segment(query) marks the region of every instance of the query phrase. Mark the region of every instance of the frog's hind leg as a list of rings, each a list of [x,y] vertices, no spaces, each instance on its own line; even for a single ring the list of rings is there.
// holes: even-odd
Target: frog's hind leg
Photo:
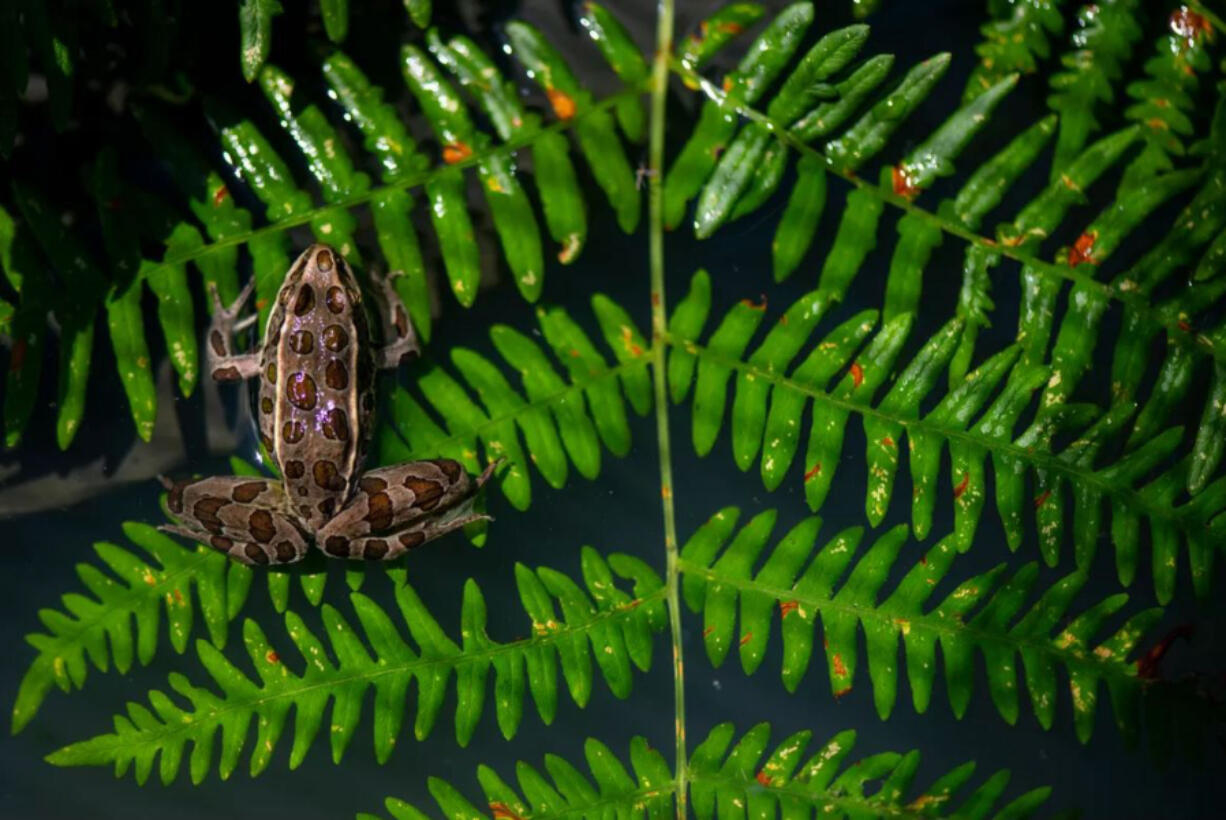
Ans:
[[[302,559],[309,549],[309,543],[295,522],[285,514],[285,497],[281,483],[271,479],[236,476],[219,476],[174,482],[162,479],[168,490],[167,506],[180,524],[160,526],[161,530],[188,538],[211,547],[242,563],[257,565],[293,563]]]
[[[254,278],[247,284],[234,302],[228,308],[222,305],[215,284],[210,284],[209,290],[213,306],[213,313],[207,336],[207,369],[215,381],[239,381],[254,377],[259,373],[261,356],[258,352],[235,354],[232,347],[232,340],[235,333],[250,325],[254,319],[250,316],[239,321],[238,315],[254,290]]]
[[[320,529],[316,541],[323,551],[332,557],[384,560],[397,557],[409,549],[446,534],[470,522],[489,518],[483,514],[472,512],[475,495],[492,474],[498,462],[492,463],[474,480],[458,462],[446,458],[401,464],[377,469],[363,474],[349,503]]]
[[[386,277],[372,276],[375,286],[379,289],[378,300],[383,328],[385,345],[375,352],[375,366],[380,369],[397,368],[407,357],[420,355],[420,347],[414,327],[402,300],[391,284],[396,278],[404,274],[397,270]]]

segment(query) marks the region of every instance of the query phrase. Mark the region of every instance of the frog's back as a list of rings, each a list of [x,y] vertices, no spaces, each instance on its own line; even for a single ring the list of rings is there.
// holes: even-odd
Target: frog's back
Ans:
[[[370,429],[370,415],[373,404],[373,364],[369,331],[358,285],[345,260],[325,245],[312,245],[298,258],[278,293],[266,330],[257,409],[262,442],[282,472],[291,512],[313,530],[321,526],[343,506],[362,467]]]

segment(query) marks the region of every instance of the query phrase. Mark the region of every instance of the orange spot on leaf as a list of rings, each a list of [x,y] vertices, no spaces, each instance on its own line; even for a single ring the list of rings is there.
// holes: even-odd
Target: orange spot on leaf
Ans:
[[[714,630],[714,625],[710,625],[705,628],[702,634],[704,638],[710,635]]]
[[[744,29],[741,24],[731,21],[727,21],[720,24],[719,29],[732,35],[740,34]]]
[[[836,676],[840,678],[846,678],[848,671],[839,653],[835,653],[832,658],[832,667]]]
[[[759,312],[765,311],[767,307],[767,297],[762,293],[760,302],[756,303],[749,299],[742,299],[740,304],[748,309]]]
[[[820,473],[821,469],[820,463],[817,463],[804,474],[803,479],[806,483],[807,482],[815,477]]]
[[[448,164],[454,164],[463,161],[472,155],[472,148],[463,142],[456,142],[445,145],[443,149],[443,159]]]
[[[266,656],[266,661],[271,664],[275,664],[279,662],[279,655],[274,651],[270,650]]]
[[[1039,508],[1048,500],[1051,495],[1052,490],[1046,490],[1034,499],[1034,504],[1035,510]]]
[[[567,94],[555,88],[546,90],[547,96],[556,115],[563,120],[568,120],[574,117],[576,112],[576,108],[574,100]]]
[[[756,773],[755,778],[759,784],[765,787],[769,787],[771,784],[771,778],[763,771],[761,770]]]
[[[857,362],[853,362],[850,368],[850,372],[853,382],[853,388],[859,388],[864,380],[864,372],[862,366]]]
[[[214,191],[212,197],[212,202],[214,207],[219,207],[224,200],[229,196],[228,188],[223,184]]]
[[[914,181],[905,165],[893,166],[891,172],[892,178],[893,192],[897,195],[905,198],[911,200],[920,193],[922,189],[915,185]]]
[[[1182,331],[1187,332],[1191,332],[1191,326],[1187,320],[1181,319],[1177,323],[1177,327]]]
[[[748,631],[739,641],[739,645],[742,646],[746,645],[751,639],[752,641],[753,633]]]
[[[956,499],[962,496],[966,491],[969,485],[970,478],[969,473],[964,473],[962,480],[954,489],[953,496]]]
[[[896,445],[895,441],[889,436],[885,436],[881,441],[882,445],[888,447],[895,447]]]
[[[1213,31],[1211,21],[1202,15],[1183,6],[1172,13],[1169,22],[1171,31],[1183,39],[1182,49],[1185,50],[1194,46],[1203,35],[1211,35]]]
[[[489,805],[492,815],[495,820],[522,820],[522,817],[511,809],[505,804],[501,802],[490,802]]]
[[[1098,264],[1098,260],[1093,258],[1093,251],[1097,236],[1097,232],[1087,232],[1079,236],[1070,249],[1068,255],[1068,264],[1073,267],[1085,263]]]
[[[798,601],[794,600],[790,600],[788,601],[781,601],[779,604],[781,618],[787,617],[790,614],[798,609]]]

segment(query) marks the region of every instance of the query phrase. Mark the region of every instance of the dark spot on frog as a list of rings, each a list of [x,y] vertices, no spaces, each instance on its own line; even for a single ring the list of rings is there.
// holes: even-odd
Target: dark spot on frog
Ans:
[[[290,335],[289,341],[289,345],[292,351],[300,355],[307,355],[312,352],[314,344],[314,337],[310,330],[299,330]]]
[[[186,487],[195,482],[191,479],[185,479],[173,483],[169,490],[167,502],[168,508],[175,513],[180,513],[183,508],[183,493]]]
[[[224,337],[218,330],[213,330],[210,334],[210,344],[215,354],[220,357],[226,355],[226,349]]]
[[[322,333],[322,341],[324,346],[329,350],[333,352],[340,352],[346,348],[349,342],[349,337],[346,331],[339,325],[333,324],[326,327]]]
[[[416,547],[423,543],[425,539],[424,533],[418,531],[404,533],[400,535],[398,540],[404,548],[409,549]]]
[[[248,543],[244,550],[247,557],[255,564],[265,565],[269,563],[270,559],[266,552],[255,544]]]
[[[349,553],[349,548],[348,541],[344,536],[333,536],[327,538],[323,550],[332,555],[338,557],[348,557]]]
[[[349,384],[349,377],[348,372],[343,362],[338,359],[333,359],[326,365],[325,372],[325,380],[328,387],[334,390],[343,390],[347,388]]]
[[[283,563],[287,563],[293,560],[297,556],[297,551],[291,542],[287,540],[281,540],[274,547],[278,562]]]
[[[261,433],[260,437],[260,441],[265,450],[271,453],[273,449],[273,443],[271,439],[265,434]]]
[[[306,497],[309,492],[308,488],[305,486],[298,486],[298,490],[300,497]]]
[[[312,410],[316,406],[317,398],[316,384],[310,375],[304,372],[298,372],[291,375],[286,381],[286,391],[289,401],[296,407],[302,410]]]
[[[331,252],[327,248],[319,250],[316,255],[315,260],[319,270],[326,272],[331,271],[334,263]]]
[[[229,366],[230,367],[219,368],[213,371],[212,375],[214,380],[219,382],[238,381],[242,379],[241,374],[237,367]]]
[[[283,464],[284,473],[287,478],[294,479],[301,478],[305,472],[305,467],[303,462],[299,460],[290,460]]]
[[[274,315],[271,323],[273,327],[272,334],[267,341],[267,344],[273,347],[279,344],[281,336],[281,323],[283,320],[283,312]]]
[[[242,503],[248,503],[252,501],[262,493],[267,485],[262,481],[253,481],[237,485],[232,491],[231,496],[234,501]]]
[[[381,492],[386,489],[387,483],[384,479],[372,476],[362,477],[358,483],[359,488],[364,492],[371,494]]]
[[[347,300],[343,289],[338,286],[333,286],[328,289],[325,297],[325,301],[330,311],[335,314],[340,314],[347,308]]]
[[[197,501],[193,507],[192,514],[197,521],[206,529],[214,533],[220,533],[222,523],[218,514],[220,509],[229,503],[228,499],[210,496]]]
[[[266,378],[271,383],[275,383],[277,374],[277,367],[276,362],[270,362],[266,369]]]
[[[396,305],[394,312],[394,323],[399,337],[403,338],[408,335],[408,319],[404,309],[401,305]]]
[[[305,435],[306,428],[302,421],[295,419],[291,419],[284,423],[282,431],[283,440],[289,444],[295,444],[302,440]],[[301,469],[301,462],[290,462],[297,464]],[[288,463],[286,467],[288,471]]]
[[[326,490],[339,491],[345,489],[345,481],[340,475],[335,464],[331,461],[321,460],[314,464],[312,470],[315,483],[321,488]]]
[[[326,517],[331,517],[335,511],[335,498],[327,498],[318,505],[319,511]]]
[[[368,500],[368,513],[365,518],[373,532],[385,530],[391,525],[393,516],[392,502],[388,494],[381,492],[370,496]]]
[[[350,431],[346,412],[341,408],[334,408],[326,414],[322,426],[322,430],[324,437],[332,440],[349,441]]]
[[[266,510],[260,509],[252,512],[248,520],[248,529],[255,540],[261,543],[268,543],[276,535],[276,528],[271,513]]]
[[[272,414],[274,410],[274,404],[271,397],[263,397],[260,402],[261,410],[264,414]]]
[[[315,304],[315,295],[314,290],[310,284],[304,284],[300,287],[293,309],[296,316],[303,316],[309,313],[313,308]]]
[[[389,550],[387,542],[381,539],[367,539],[364,549],[363,558],[370,560],[381,560],[386,556]]]
[[[404,486],[412,491],[415,497],[414,505],[424,510],[429,510],[436,506],[443,493],[443,486],[437,482],[413,476],[407,476],[404,481]]]
[[[223,536],[215,535],[211,537],[209,542],[211,546],[220,551],[227,552],[234,546],[233,540]]]
[[[431,462],[440,469],[446,476],[449,481],[454,483],[459,479],[463,472],[461,465],[456,461],[449,459],[436,459]]]

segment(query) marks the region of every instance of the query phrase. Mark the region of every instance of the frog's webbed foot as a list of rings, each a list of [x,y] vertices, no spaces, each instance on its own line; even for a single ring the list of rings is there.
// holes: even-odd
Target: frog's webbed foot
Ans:
[[[407,357],[420,355],[420,347],[416,333],[406,308],[392,284],[396,278],[404,274],[397,270],[384,278],[372,273],[372,279],[379,292],[378,299],[385,343],[375,354],[375,366],[380,369],[398,367]]]
[[[228,307],[223,306],[215,284],[210,282],[209,291],[214,310],[207,336],[207,368],[215,381],[236,381],[254,377],[260,372],[260,353],[234,354],[232,346],[234,334],[250,326],[258,317],[257,313],[240,320],[236,318],[254,290],[254,278],[247,283],[233,303]]]
[[[401,464],[369,471],[360,478],[353,499],[318,532],[317,544],[330,557],[375,560],[392,560],[408,551],[475,521],[492,520],[490,516],[473,510],[477,492],[492,474],[499,462],[493,462],[474,480],[458,462],[446,458]]]
[[[219,476],[210,478],[173,481],[159,477],[168,492],[167,506],[180,524],[159,526],[160,530],[185,537],[211,547],[242,563],[256,565],[293,563],[304,557],[309,547],[308,541],[296,524],[283,512],[285,496],[281,483],[271,479],[236,476]]]

